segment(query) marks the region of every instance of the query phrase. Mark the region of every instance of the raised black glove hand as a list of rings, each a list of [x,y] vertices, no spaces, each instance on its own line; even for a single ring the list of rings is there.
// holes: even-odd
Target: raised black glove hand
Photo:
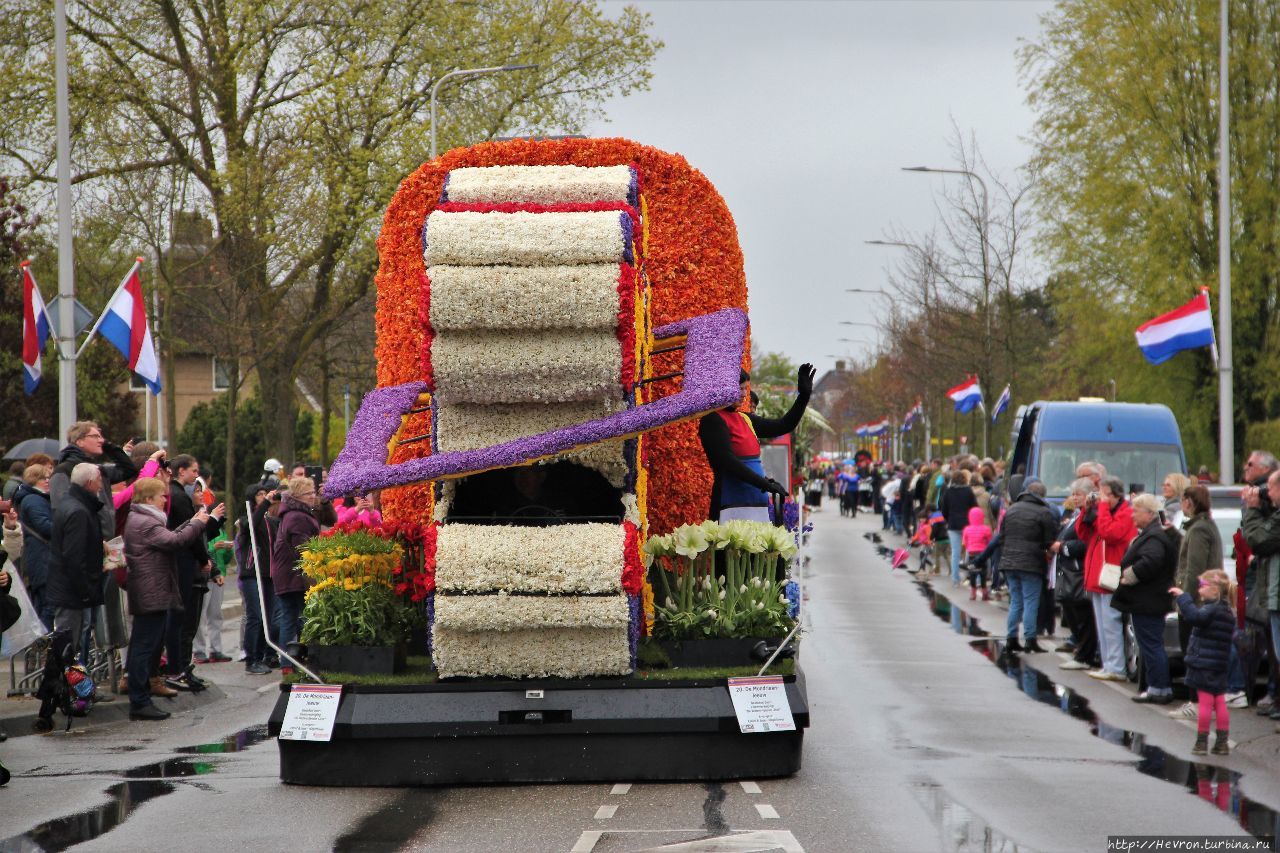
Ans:
[[[816,370],[812,364],[805,363],[800,366],[797,376],[797,386],[799,394],[806,396],[811,395],[813,388],[813,384],[816,374]]]
[[[789,497],[789,493],[786,488],[773,479],[770,478],[766,480],[766,491],[785,497]]]

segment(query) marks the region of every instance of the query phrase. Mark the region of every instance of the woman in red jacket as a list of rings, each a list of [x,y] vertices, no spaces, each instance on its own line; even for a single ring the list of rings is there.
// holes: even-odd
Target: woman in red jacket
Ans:
[[[1122,614],[1111,606],[1113,590],[1104,589],[1099,583],[1104,562],[1119,565],[1131,541],[1137,536],[1132,507],[1124,497],[1124,484],[1118,477],[1108,476],[1101,479],[1099,496],[1091,496],[1077,523],[1077,534],[1087,545],[1084,570],[1084,585],[1093,608],[1102,664],[1101,669],[1090,671],[1089,675],[1100,680],[1117,681],[1127,680],[1125,673]]]

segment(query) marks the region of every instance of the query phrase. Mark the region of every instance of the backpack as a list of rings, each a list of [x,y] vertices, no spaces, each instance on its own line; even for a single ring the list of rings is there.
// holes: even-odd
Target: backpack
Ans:
[[[67,717],[66,731],[70,730],[73,716],[85,716],[96,692],[92,680],[82,667],[75,665],[71,647],[71,634],[65,629],[59,629],[52,634],[39,687],[35,695],[41,702],[33,728],[39,732],[52,731],[54,713],[59,710]]]

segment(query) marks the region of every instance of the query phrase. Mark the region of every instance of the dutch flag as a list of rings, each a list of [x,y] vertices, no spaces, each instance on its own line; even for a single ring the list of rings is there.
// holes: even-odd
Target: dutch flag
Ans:
[[[23,298],[23,344],[22,353],[24,388],[27,395],[34,394],[42,378],[41,356],[50,333],[50,322],[46,307],[30,269],[30,261],[23,261],[21,265],[24,291]]]
[[[1179,351],[1215,345],[1213,325],[1207,288],[1202,288],[1199,294],[1183,306],[1146,322],[1135,331],[1137,342],[1145,358],[1152,364],[1161,364]]]
[[[956,411],[962,414],[968,413],[982,403],[982,392],[977,375],[970,375],[964,382],[947,391],[947,396],[954,401]]]
[[[868,436],[881,436],[887,433],[890,428],[890,422],[886,417],[880,421],[868,425]]]
[[[999,415],[1008,409],[1011,399],[1011,387],[1007,384],[997,401],[992,416],[992,423],[995,423]]]
[[[901,428],[901,432],[907,432],[911,430],[914,425],[915,418],[923,414],[923,410],[922,401],[918,400],[914,407],[906,413]]]
[[[159,394],[161,390],[158,361],[147,321],[139,271],[142,258],[138,258],[133,267],[123,280],[98,321],[101,334],[125,356],[130,370],[143,380],[153,394]]]

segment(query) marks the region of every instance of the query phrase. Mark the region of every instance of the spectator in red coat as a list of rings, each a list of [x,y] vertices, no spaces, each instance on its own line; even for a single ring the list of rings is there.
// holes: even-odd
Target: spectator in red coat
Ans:
[[[1098,496],[1089,498],[1077,524],[1077,534],[1086,544],[1084,583],[1093,608],[1102,664],[1100,669],[1088,672],[1090,676],[1103,680],[1120,681],[1126,680],[1124,655],[1122,614],[1112,607],[1113,590],[1108,590],[1099,584],[1104,562],[1119,565],[1131,541],[1137,536],[1132,507],[1125,498],[1123,482],[1117,477],[1107,476],[1100,480]]]

